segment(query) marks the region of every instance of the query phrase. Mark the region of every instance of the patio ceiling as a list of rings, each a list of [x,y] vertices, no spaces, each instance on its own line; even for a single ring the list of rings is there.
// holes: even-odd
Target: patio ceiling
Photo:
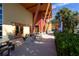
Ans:
[[[35,13],[36,12],[38,3],[22,3],[21,5],[26,9],[33,13],[34,15]],[[48,3],[41,3],[40,7],[38,8],[40,8],[39,11],[42,15],[46,15],[45,14],[47,7]],[[48,12],[49,13],[50,12],[52,8],[50,4],[50,6]]]

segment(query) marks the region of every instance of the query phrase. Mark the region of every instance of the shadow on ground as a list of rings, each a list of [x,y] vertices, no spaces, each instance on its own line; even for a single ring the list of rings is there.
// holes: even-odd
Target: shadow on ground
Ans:
[[[47,37],[47,39],[43,38],[39,38],[35,40],[32,38],[30,37],[27,39],[26,40],[21,46],[17,47],[16,48],[13,52],[12,50],[11,56],[56,56],[57,55],[56,52],[55,44],[55,40],[51,38],[48,39]]]

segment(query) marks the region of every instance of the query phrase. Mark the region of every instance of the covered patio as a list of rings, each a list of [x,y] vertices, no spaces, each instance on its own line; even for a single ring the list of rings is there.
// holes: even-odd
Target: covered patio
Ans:
[[[5,10],[4,11],[4,15],[3,30],[3,38],[2,43],[4,46],[7,41],[8,41],[8,45],[10,41],[10,44],[11,42],[10,46],[6,47],[10,49],[8,51],[8,55],[13,56],[52,56],[56,55],[55,40],[55,38],[52,32],[52,35],[48,34],[47,35],[47,31],[51,31],[52,29],[52,25],[50,21],[52,20],[52,7],[50,6],[53,6],[49,3],[28,3],[30,4],[26,3],[27,4],[23,3],[25,4],[5,4],[3,5]],[[4,53],[6,50],[0,55],[4,55],[6,53]],[[13,47],[13,51],[12,49]]]

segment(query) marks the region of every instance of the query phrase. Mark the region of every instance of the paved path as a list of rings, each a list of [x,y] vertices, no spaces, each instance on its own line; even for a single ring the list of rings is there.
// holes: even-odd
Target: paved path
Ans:
[[[46,38],[41,38],[38,40],[31,40],[34,38],[29,37],[23,44],[22,46],[16,47],[17,48],[13,51],[12,51],[11,55],[14,56],[56,56],[56,52],[55,43],[54,39],[49,38],[45,39]]]

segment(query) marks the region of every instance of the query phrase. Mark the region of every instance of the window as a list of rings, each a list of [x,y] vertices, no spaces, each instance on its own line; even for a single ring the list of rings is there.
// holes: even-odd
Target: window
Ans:
[[[0,38],[2,38],[2,4],[0,2]]]
[[[0,14],[2,14],[2,7],[0,10]]]

